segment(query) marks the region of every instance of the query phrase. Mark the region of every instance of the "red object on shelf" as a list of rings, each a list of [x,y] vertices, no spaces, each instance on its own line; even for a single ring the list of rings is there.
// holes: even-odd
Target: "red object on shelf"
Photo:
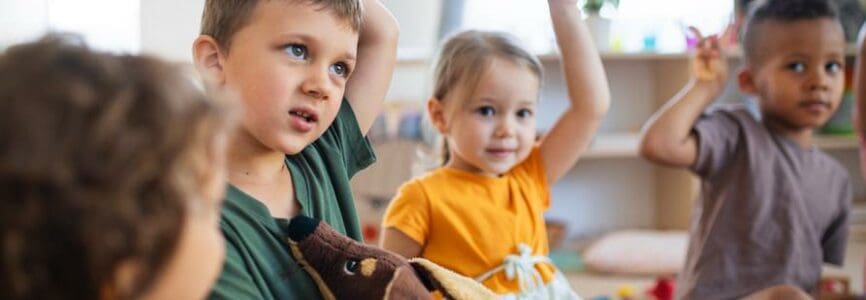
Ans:
[[[378,225],[370,224],[364,224],[362,230],[362,234],[365,242],[366,241],[374,241],[378,238],[379,230]]]
[[[674,293],[675,285],[673,279],[669,278],[662,277],[657,279],[655,284],[649,291],[648,289],[648,294],[652,296],[657,300],[674,300]]]

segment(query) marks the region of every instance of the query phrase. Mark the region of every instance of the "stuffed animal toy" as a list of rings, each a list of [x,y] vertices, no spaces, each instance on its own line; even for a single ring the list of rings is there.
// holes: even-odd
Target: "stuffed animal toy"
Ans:
[[[311,276],[316,283],[324,299],[433,299],[431,292],[438,291],[445,299],[497,299],[496,295],[481,284],[469,278],[464,277],[422,258],[415,258],[408,260],[392,252],[360,243],[338,233],[326,223],[304,216],[297,216],[289,222],[289,244],[292,254],[296,260]]]

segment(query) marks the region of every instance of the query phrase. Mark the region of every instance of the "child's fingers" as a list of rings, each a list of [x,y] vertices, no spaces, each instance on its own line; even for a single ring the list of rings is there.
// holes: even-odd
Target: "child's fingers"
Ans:
[[[700,30],[693,26],[689,26],[688,29],[693,34],[695,35],[700,42],[704,42],[703,41],[705,38],[700,31]]]
[[[713,51],[718,50],[722,47],[720,47],[720,43],[718,35],[712,35],[708,37],[709,41],[709,46]]]

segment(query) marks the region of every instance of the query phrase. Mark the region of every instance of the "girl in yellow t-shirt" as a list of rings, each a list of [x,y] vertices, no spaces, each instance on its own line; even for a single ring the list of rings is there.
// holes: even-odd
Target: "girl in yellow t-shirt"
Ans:
[[[571,104],[542,140],[535,144],[536,126],[535,114],[541,82],[542,66],[536,58],[503,33],[468,31],[452,36],[444,45],[437,64],[434,94],[427,103],[430,120],[445,139],[448,157],[443,166],[422,177],[404,184],[386,213],[382,246],[406,257],[422,256],[464,275],[476,278],[494,291],[507,297],[572,299],[577,297],[547,258],[548,248],[543,214],[550,206],[549,184],[559,179],[572,167],[586,148],[609,106],[610,97],[603,67],[577,7],[577,0],[547,0],[561,54]]]

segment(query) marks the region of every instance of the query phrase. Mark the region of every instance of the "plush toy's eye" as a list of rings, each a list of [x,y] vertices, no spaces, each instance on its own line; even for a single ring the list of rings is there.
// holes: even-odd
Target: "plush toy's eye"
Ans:
[[[358,270],[360,266],[360,263],[356,260],[347,260],[345,265],[345,269],[348,273],[353,274],[355,274]]]

